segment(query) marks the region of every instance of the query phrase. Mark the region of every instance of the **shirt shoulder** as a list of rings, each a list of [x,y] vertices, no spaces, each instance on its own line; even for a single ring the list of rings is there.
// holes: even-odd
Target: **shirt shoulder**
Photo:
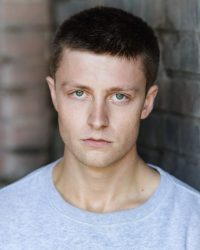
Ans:
[[[41,197],[43,195],[45,182],[47,182],[48,175],[51,167],[51,163],[38,169],[27,175],[21,179],[5,187],[0,190],[0,213],[3,214],[1,213],[17,210],[23,209],[31,203],[37,202]]]
[[[177,198],[177,200],[181,203],[179,204],[189,208],[194,212],[196,211],[199,215],[200,218],[200,192],[187,184],[176,178],[172,176],[171,178],[173,183],[174,183],[174,190],[176,194]]]
[[[200,221],[200,192],[194,188],[170,174],[158,168],[161,175],[168,180],[168,189],[170,190],[169,195],[169,200],[175,209],[179,210],[179,213],[187,213],[192,215],[196,214],[199,218]]]

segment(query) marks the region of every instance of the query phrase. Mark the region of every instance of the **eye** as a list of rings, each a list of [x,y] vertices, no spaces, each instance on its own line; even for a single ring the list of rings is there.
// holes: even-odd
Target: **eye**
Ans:
[[[80,97],[83,96],[84,92],[85,91],[78,90],[74,92],[76,96]]]
[[[116,97],[118,100],[123,100],[124,98],[125,97],[126,97],[124,94],[118,93],[117,92]]]
[[[120,103],[126,102],[128,99],[129,98],[125,95],[121,93],[117,93],[113,95],[112,98],[113,101]]]
[[[82,99],[85,98],[86,95],[84,91],[82,90],[75,90],[77,91],[73,91],[71,94],[72,96],[78,99]]]

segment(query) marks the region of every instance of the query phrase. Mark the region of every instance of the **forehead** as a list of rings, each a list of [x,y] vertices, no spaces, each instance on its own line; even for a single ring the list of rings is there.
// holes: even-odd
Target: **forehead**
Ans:
[[[56,73],[56,81],[62,82],[63,81],[71,81],[86,84],[92,84],[96,86],[99,84],[114,87],[122,87],[122,85],[126,85],[126,87],[130,87],[133,85],[145,85],[146,81],[144,73],[142,66],[142,59],[138,57],[138,58],[129,60],[125,58],[121,58],[108,55],[101,55],[89,52],[75,50],[65,49],[63,52],[59,67]]]

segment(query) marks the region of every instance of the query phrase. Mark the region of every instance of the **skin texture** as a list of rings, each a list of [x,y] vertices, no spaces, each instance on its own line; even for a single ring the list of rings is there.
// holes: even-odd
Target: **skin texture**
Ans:
[[[136,143],[138,135],[140,120],[146,118],[151,112],[158,89],[156,85],[152,86],[145,95],[146,80],[142,68],[142,63],[140,59],[130,60],[114,57],[107,55],[97,55],[92,53],[74,50],[65,49],[58,69],[55,78],[47,77],[47,79],[53,103],[55,108],[58,113],[58,118],[60,133],[65,145],[64,157],[55,168],[53,175],[55,186],[64,199],[78,207],[91,211],[100,212],[109,212],[138,206],[143,203],[152,195],[159,183],[159,174],[155,171],[149,168],[140,158],[137,153]],[[94,139],[102,141],[90,140]]]

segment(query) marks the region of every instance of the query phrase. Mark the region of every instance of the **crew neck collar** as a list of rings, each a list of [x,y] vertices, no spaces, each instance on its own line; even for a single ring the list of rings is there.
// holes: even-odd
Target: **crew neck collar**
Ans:
[[[160,175],[160,182],[156,190],[152,196],[144,203],[136,208],[132,208],[118,211],[102,213],[92,212],[76,207],[65,200],[57,190],[53,182],[53,169],[59,160],[47,165],[47,179],[46,177],[47,191],[48,199],[51,206],[64,216],[81,223],[96,225],[109,225],[129,223],[133,223],[145,218],[154,212],[158,206],[160,206],[169,191],[169,187],[168,183],[170,180],[166,175],[168,174],[158,167],[150,164],[147,164],[158,171]]]

